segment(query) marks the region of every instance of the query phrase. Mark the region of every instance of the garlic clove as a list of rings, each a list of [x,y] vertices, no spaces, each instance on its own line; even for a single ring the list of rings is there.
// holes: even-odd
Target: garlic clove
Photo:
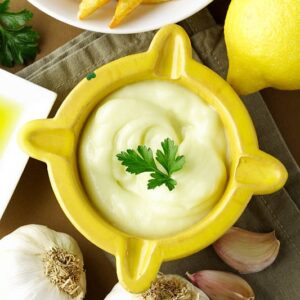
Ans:
[[[210,300],[203,292],[181,276],[173,275],[164,275],[160,274],[148,290],[141,294],[132,294],[128,292],[118,283],[107,296],[104,300],[148,300],[164,299],[197,300]]]
[[[273,263],[278,255],[280,246],[280,242],[276,237],[274,232],[268,233],[258,233],[247,231],[233,226],[227,233],[214,243],[213,247],[220,258],[231,267],[241,273],[255,273],[263,270]]]
[[[193,283],[207,294],[210,300],[254,300],[255,296],[253,290],[245,280],[238,276],[234,274],[225,272],[217,271],[204,270],[193,274],[186,274],[191,281]]]

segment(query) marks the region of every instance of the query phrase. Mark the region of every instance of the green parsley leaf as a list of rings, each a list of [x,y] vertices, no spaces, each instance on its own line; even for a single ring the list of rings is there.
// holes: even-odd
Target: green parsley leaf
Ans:
[[[1,3],[0,4],[0,13],[2,13],[8,10],[9,6],[9,4],[10,0],[5,0]]]
[[[164,184],[165,184],[170,191],[174,189],[177,184],[177,182],[171,177],[174,172],[181,170],[185,162],[184,156],[177,156],[178,150],[178,146],[171,139],[167,138],[161,144],[163,151],[157,149],[156,155],[156,159],[164,169],[167,173],[162,172],[157,166],[153,156],[153,151],[149,148],[144,145],[138,146],[137,151],[130,149],[123,151],[117,155],[118,160],[122,162],[122,165],[127,166],[126,171],[133,174],[137,175],[146,172],[150,172],[151,179],[149,179],[148,184],[148,189],[153,189]]]
[[[161,150],[157,150],[156,154],[156,158],[157,160],[164,168],[170,176],[175,172],[181,170],[185,162],[185,160],[184,156],[177,156],[178,148],[178,147],[171,139],[167,138],[161,144],[163,149],[163,153]]]
[[[10,0],[4,0],[0,5],[0,64],[8,67],[12,67],[16,64],[24,64],[34,59],[38,51],[38,46],[39,34],[35,31],[31,27],[26,25],[28,21],[32,19],[33,15],[29,10],[23,10],[19,12],[8,12]]]
[[[95,78],[96,78],[96,73],[94,72],[90,72],[92,73],[88,73],[86,76],[87,80],[89,80],[89,81]]]
[[[167,186],[170,191],[172,191],[175,187],[177,184],[176,180],[173,179],[167,175],[163,173],[152,173],[149,175],[153,178],[148,181],[148,186],[147,184],[148,189],[155,189],[155,188],[164,184]]]

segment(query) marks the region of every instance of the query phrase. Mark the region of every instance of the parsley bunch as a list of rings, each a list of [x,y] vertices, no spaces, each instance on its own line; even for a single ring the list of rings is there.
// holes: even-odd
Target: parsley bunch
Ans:
[[[39,34],[35,31],[31,27],[26,25],[28,21],[32,19],[33,15],[29,10],[23,10],[19,12],[9,12],[9,4],[10,0],[4,0],[3,2],[1,1],[0,6],[0,64],[8,67],[12,67],[16,64],[23,64],[28,62],[34,59],[38,51],[38,46]]]
[[[157,166],[153,156],[153,151],[149,148],[144,145],[138,146],[137,151],[130,149],[124,151],[117,155],[118,160],[122,162],[122,165],[127,166],[126,171],[133,174],[137,175],[146,172],[150,172],[151,179],[149,179],[148,184],[148,189],[153,189],[164,184],[167,186],[170,191],[174,189],[177,183],[171,176],[175,172],[181,170],[185,162],[184,156],[177,156],[178,146],[171,139],[167,138],[161,144],[163,151],[157,149],[156,156],[156,161],[160,163],[160,164],[166,172],[162,172]]]

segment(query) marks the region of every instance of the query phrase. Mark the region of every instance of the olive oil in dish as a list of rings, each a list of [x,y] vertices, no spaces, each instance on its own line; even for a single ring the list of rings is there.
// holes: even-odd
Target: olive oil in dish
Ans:
[[[11,135],[16,125],[18,119],[21,113],[21,107],[17,103],[8,100],[3,97],[0,96],[0,159],[2,155],[8,142]]]

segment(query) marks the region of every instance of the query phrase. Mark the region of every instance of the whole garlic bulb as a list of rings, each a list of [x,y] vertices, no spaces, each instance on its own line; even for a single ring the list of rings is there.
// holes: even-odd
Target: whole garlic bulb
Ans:
[[[86,279],[83,267],[83,257],[77,242],[67,234],[56,232],[44,226],[38,225],[28,225],[19,228],[7,236],[0,240],[0,299],[11,300],[80,300],[84,298],[86,291]]]
[[[203,292],[181,276],[173,275],[159,275],[155,281],[152,284],[149,290],[148,290],[142,294],[132,294],[128,292],[118,283],[117,283],[105,300],[153,300],[158,299],[179,300],[210,300]]]

